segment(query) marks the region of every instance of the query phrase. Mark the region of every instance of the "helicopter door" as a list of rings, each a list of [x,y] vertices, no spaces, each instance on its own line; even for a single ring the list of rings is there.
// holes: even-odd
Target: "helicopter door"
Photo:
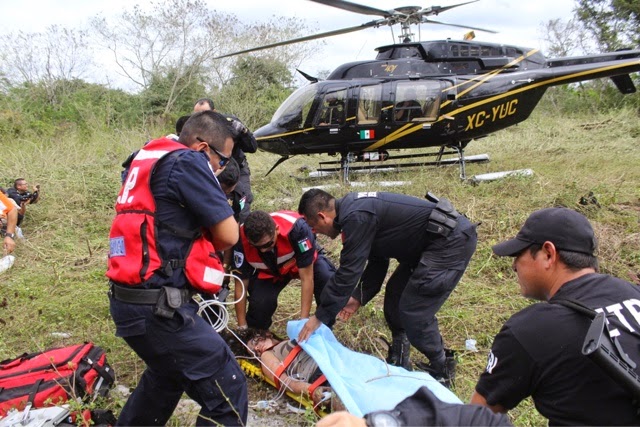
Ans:
[[[330,88],[322,95],[322,101],[316,117],[316,125],[320,127],[332,127],[334,128],[344,126],[346,119],[347,93],[347,88],[340,87],[342,88]]]
[[[441,82],[430,80],[398,82],[396,86],[395,95],[395,102],[393,112],[393,118],[395,122],[405,123],[408,122],[425,122],[437,120],[439,111],[442,88]]]

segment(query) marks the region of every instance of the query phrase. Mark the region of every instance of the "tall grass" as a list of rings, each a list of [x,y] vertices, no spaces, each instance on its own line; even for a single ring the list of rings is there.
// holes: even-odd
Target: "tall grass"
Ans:
[[[603,271],[626,279],[640,275],[640,148],[640,123],[636,111],[624,110],[606,114],[570,117],[539,109],[524,123],[470,144],[467,154],[488,153],[493,161],[483,165],[468,165],[467,174],[526,168],[534,169],[533,177],[508,179],[474,185],[459,180],[457,167],[426,168],[383,175],[359,175],[352,178],[365,183],[367,190],[394,191],[423,197],[426,191],[450,198],[458,209],[479,224],[479,247],[462,281],[438,315],[446,345],[459,351],[460,362],[455,393],[467,401],[482,370],[493,338],[508,317],[531,302],[521,298],[509,260],[494,258],[490,246],[515,234],[531,211],[559,204],[580,210],[593,222],[600,241],[600,257]],[[5,139],[1,142],[0,181],[6,187],[15,177],[25,177],[31,184],[41,183],[42,197],[37,205],[29,206],[23,228],[26,240],[19,240],[14,268],[0,276],[0,359],[53,346],[91,340],[105,348],[122,384],[134,386],[144,366],[121,339],[114,338],[114,327],[109,317],[105,273],[109,226],[113,215],[113,203],[119,187],[120,162],[149,137],[172,131],[160,129],[146,135],[139,131],[117,132],[95,131],[89,139],[70,132],[46,139]],[[296,209],[303,187],[311,184],[300,180],[302,167],[315,167],[324,156],[293,157],[268,176],[264,176],[278,156],[260,152],[249,156],[255,196],[254,208],[263,210]],[[386,350],[379,336],[390,337],[382,312],[382,294],[378,296],[347,323],[339,323],[334,330],[339,340],[353,349],[385,357]],[[297,316],[300,289],[295,282],[284,291],[273,328],[283,336],[287,321]],[[529,401],[511,412],[516,425],[538,425],[544,423]],[[337,263],[340,243],[319,238]],[[331,191],[338,197],[351,190],[332,178],[321,182],[339,185]],[[381,180],[408,181],[412,184],[389,188],[378,185]],[[466,351],[464,345],[467,338],[476,339],[479,352]],[[580,205],[579,200],[592,192],[599,204]],[[71,334],[71,338],[60,338],[59,332]],[[414,361],[421,357],[414,351]]]

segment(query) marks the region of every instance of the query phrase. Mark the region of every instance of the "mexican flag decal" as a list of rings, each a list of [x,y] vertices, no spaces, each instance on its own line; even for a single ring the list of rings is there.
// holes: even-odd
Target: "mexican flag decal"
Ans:
[[[372,139],[375,138],[375,130],[373,129],[369,130],[363,130],[359,131],[361,141],[362,140]]]
[[[306,238],[306,239],[298,241],[298,246],[301,253],[305,252],[311,249],[312,248],[312,244],[309,238]]]

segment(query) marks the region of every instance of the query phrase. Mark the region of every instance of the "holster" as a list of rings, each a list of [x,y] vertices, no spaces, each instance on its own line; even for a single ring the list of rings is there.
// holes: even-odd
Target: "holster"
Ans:
[[[453,206],[449,200],[445,198],[438,198],[427,192],[426,198],[430,201],[436,204],[428,220],[427,227],[428,232],[446,237],[456,228],[460,214]]]
[[[170,287],[162,287],[160,290],[160,295],[153,311],[154,315],[169,319],[173,318],[176,309],[183,305],[190,297],[189,290]]]

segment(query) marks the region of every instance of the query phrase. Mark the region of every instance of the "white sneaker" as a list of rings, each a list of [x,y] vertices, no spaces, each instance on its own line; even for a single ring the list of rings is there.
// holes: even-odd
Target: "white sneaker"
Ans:
[[[15,256],[11,255],[8,255],[0,259],[0,274],[1,274],[10,268],[11,268],[15,261]]]

